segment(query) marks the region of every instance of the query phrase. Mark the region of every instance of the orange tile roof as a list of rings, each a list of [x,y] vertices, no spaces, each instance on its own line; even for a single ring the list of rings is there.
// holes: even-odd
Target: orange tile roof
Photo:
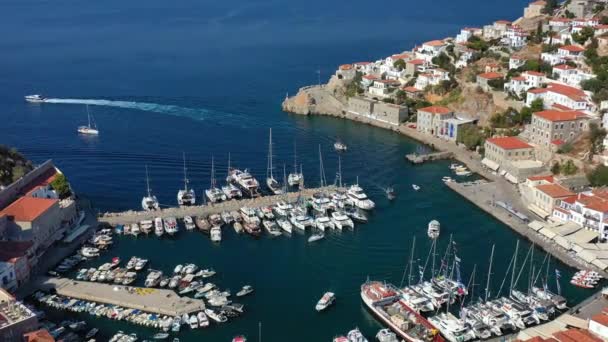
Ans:
[[[557,140],[553,140],[552,139],[551,144],[558,146],[562,145],[566,142],[560,139],[555,139]]]
[[[571,328],[564,331],[560,331],[553,334],[553,336],[561,342],[602,342],[603,340],[593,335],[587,331]]]
[[[495,72],[486,72],[488,73],[484,73],[477,75],[480,77],[486,79],[490,79],[488,80],[503,78],[503,75],[499,73]]]
[[[494,22],[497,24],[511,24],[511,22],[506,20],[498,20]]]
[[[541,176],[536,176],[528,177],[527,179],[531,181],[537,181],[544,180],[550,183],[553,183],[554,181],[554,177],[551,175],[545,175]]]
[[[494,138],[490,138],[486,140],[486,141],[499,147],[507,150],[516,149],[533,148],[532,146],[518,138],[514,137],[496,137]]]
[[[546,93],[548,91],[547,88],[534,88],[527,91],[530,93],[537,94]]]
[[[560,198],[567,197],[575,195],[567,189],[559,185],[555,184],[544,184],[536,186],[536,189],[548,195],[549,197],[554,198]]]
[[[518,81],[525,81],[526,79],[526,77],[522,76],[519,76],[511,78],[511,80]]]
[[[577,199],[577,201],[584,205],[586,208],[603,213],[608,212],[608,200],[605,199],[598,196],[581,196],[581,198]]]
[[[412,86],[407,87],[403,88],[404,91],[409,92],[422,92],[423,90],[417,88]]]
[[[422,108],[417,110],[429,113],[443,115],[448,114],[452,112],[451,110],[445,107],[441,106],[431,106],[429,107]]]
[[[376,76],[372,75],[366,75],[362,76],[362,78],[370,80],[375,80],[380,79]]]
[[[564,50],[571,52],[580,52],[585,51],[585,49],[581,47],[574,45],[567,45],[559,48],[559,49]]]
[[[405,63],[417,65],[421,65],[425,63],[425,60],[421,59],[413,59],[415,60],[411,60]]]
[[[341,70],[348,70],[352,69],[352,65],[350,64],[342,64],[344,65],[340,65],[339,68]]]
[[[423,45],[431,46],[436,47],[445,45],[445,43],[443,41],[439,40],[435,40],[431,41],[423,43]]]
[[[548,110],[538,112],[534,113],[533,112],[533,116],[537,116],[544,119],[554,122],[566,121],[570,121],[579,119],[585,117],[585,114],[578,111],[566,111]]]
[[[545,74],[541,72],[533,71],[526,71],[525,74],[533,76],[545,76]]]
[[[396,59],[405,59],[410,57],[412,55],[408,53],[403,53],[401,54],[395,54],[391,56],[391,58]]]
[[[16,221],[30,222],[33,221],[48,210],[59,201],[55,199],[51,199],[28,197],[21,197],[0,212],[12,217]]]
[[[566,64],[561,64],[553,67],[555,69],[566,70],[570,70],[575,69],[577,68]]]
[[[591,317],[591,320],[608,327],[608,315],[604,314],[598,314],[596,315]]]
[[[55,342],[55,340],[46,329],[42,329],[27,333],[23,335],[24,339],[25,342]]]
[[[542,6],[546,5],[546,2],[544,0],[540,0],[532,2],[529,4],[534,5]]]
[[[573,111],[573,109],[569,107],[556,103],[555,103],[551,105],[551,107],[556,109],[560,111]]]

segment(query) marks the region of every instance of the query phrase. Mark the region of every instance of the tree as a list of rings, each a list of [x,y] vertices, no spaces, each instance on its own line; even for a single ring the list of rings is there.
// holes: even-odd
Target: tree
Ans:
[[[561,170],[561,167],[559,162],[557,161],[555,161],[552,166],[551,169],[552,174],[557,175],[559,175]]]
[[[544,109],[544,105],[543,100],[539,98],[540,99],[536,99],[531,102],[530,108],[533,113],[543,111]]]
[[[556,0],[546,0],[546,2],[545,6],[542,10],[542,13],[545,14],[552,15],[554,10],[558,7],[558,1]]]
[[[492,79],[487,82],[490,87],[494,90],[502,90],[504,87],[505,82],[504,78],[499,78],[497,79]]]
[[[451,62],[451,60],[449,56],[443,52],[442,52],[437,56],[432,58],[432,63],[443,69],[444,69],[452,73],[456,70],[454,66]]]
[[[580,32],[576,32],[572,34],[572,39],[577,43],[584,46],[588,39],[592,38],[594,35],[594,31],[591,27],[585,26]]]
[[[476,36],[473,36],[469,38],[467,45],[470,48],[477,51],[484,52],[489,49],[489,45],[487,42]]]
[[[560,168],[561,173],[567,176],[576,174],[577,170],[578,172],[578,167],[576,166],[572,160],[568,160],[562,165],[561,166],[561,170]]]
[[[589,173],[587,174],[587,178],[592,186],[604,186],[608,185],[608,167],[602,164],[600,164],[600,165]]]
[[[60,198],[66,198],[71,195],[71,192],[69,184],[66,178],[63,174],[59,173],[55,176],[55,179],[51,182],[51,186],[57,193]]]
[[[402,59],[398,59],[393,63],[393,67],[400,71],[404,70],[406,67],[406,62]]]
[[[570,12],[569,10],[565,10],[565,14],[564,12],[566,18],[570,19],[574,19],[576,17],[574,13]]]
[[[407,97],[407,95],[405,91],[400,89],[395,93],[395,103],[400,104],[404,103],[406,101]]]
[[[469,150],[474,150],[477,146],[481,146],[485,141],[485,137],[477,126],[471,125],[467,125],[462,128],[459,133],[457,137],[457,141],[464,144]]]
[[[590,123],[589,128],[589,137],[590,147],[589,156],[589,160],[591,160],[595,154],[603,152],[604,147],[603,145],[603,141],[606,136],[606,129],[599,127],[597,123]]]

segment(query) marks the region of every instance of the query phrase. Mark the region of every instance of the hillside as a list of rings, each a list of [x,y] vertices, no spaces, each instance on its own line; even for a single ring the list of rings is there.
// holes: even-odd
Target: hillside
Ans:
[[[0,186],[5,186],[20,178],[33,168],[31,161],[28,160],[14,148],[8,147],[0,144]]]

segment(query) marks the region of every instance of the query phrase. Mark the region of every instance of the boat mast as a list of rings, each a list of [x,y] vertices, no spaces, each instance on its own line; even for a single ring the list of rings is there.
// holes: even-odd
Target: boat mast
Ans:
[[[548,290],[548,283],[549,273],[550,259],[551,257],[549,253],[547,251],[548,256],[546,272],[545,278],[544,289],[545,291]]]
[[[297,155],[296,146],[296,142],[294,139],[294,174],[296,174],[298,173],[297,162]]]
[[[467,289],[469,290],[470,302],[472,302],[474,297],[475,278],[476,274],[476,270],[477,264],[474,264],[473,270],[471,276],[467,285]],[[460,307],[461,311],[464,305],[465,301],[464,298],[461,302],[461,309]]]
[[[342,188],[342,179],[341,162],[341,157],[342,156],[338,155],[339,160],[338,161],[338,167],[337,178],[337,182],[336,182],[339,188]]]
[[[145,167],[146,173],[146,177],[147,191],[148,197],[151,197],[151,193],[149,181],[148,167],[146,163]]]
[[[432,264],[431,279],[434,278],[435,274],[435,268],[436,250],[436,243],[437,239],[435,239],[433,240],[432,249]]]
[[[303,172],[302,163],[300,166],[300,180],[299,189],[302,190],[304,189],[304,181]]]
[[[286,195],[288,192],[288,187],[286,175],[286,166],[284,163],[283,172],[283,190]]]
[[[262,334],[261,331],[262,327],[262,323],[260,321],[259,323],[259,341],[257,342],[261,342],[262,340],[262,336],[261,338]]]
[[[274,179],[273,174],[273,170],[272,151],[272,128],[270,128],[269,131],[269,142],[268,159],[267,178],[272,179]]]
[[[416,237],[414,235],[412,243],[412,248],[410,256],[409,268],[408,281],[408,286],[411,286],[411,281],[412,277],[411,275],[413,267],[413,260],[415,248]]]
[[[185,152],[183,152],[183,160],[184,178],[184,186],[185,192],[188,192],[188,182],[189,182],[187,177],[187,173],[186,162]]]
[[[325,187],[326,183],[325,175],[324,171],[322,155],[321,149],[321,145],[319,143],[318,151],[319,149],[319,158],[320,176],[320,185],[321,187]]]
[[[490,294],[490,281],[492,273],[492,266],[495,248],[495,244],[493,244],[492,247],[489,266],[488,272],[486,285],[485,292],[485,297],[484,302],[487,302]]]
[[[88,120],[88,127],[90,130],[91,126],[91,122],[90,117],[89,106],[87,103],[86,107]]]
[[[533,284],[534,270],[533,260],[534,252],[534,244],[533,242],[531,249],[530,263],[529,272],[529,277],[528,284],[529,282],[528,289],[528,296],[531,292]]]
[[[215,177],[214,172],[215,174],[214,161],[214,157],[212,154],[212,160],[211,177],[211,189],[212,189],[216,188],[216,184]]]
[[[513,288],[514,283],[516,266],[517,262],[517,257],[519,245],[519,240],[517,240],[516,245],[513,261],[513,267],[512,271],[510,289],[509,296],[511,295]]]
[[[419,283],[422,283],[424,279],[424,275],[430,258],[431,258],[431,254],[433,253],[433,249],[436,243],[436,239],[433,239],[432,241],[432,245],[427,256],[424,266],[420,272]],[[431,279],[433,276],[434,275],[431,275]]]

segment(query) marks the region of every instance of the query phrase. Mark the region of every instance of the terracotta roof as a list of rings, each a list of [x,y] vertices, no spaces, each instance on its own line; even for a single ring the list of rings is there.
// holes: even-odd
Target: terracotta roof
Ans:
[[[406,92],[420,92],[424,91],[413,86],[410,86],[402,89]]]
[[[8,216],[14,217],[14,221],[19,221],[30,222],[34,220],[44,213],[59,201],[56,199],[51,199],[28,197],[21,197],[4,209],[0,211]]]
[[[578,197],[577,195],[572,195],[574,196],[565,197],[567,198],[562,198],[561,201],[571,204],[574,204]]]
[[[556,140],[551,141],[551,144],[558,146],[560,146],[564,144],[565,143],[564,141],[560,139],[556,139]]]
[[[551,107],[556,109],[560,111],[573,111],[573,109],[569,107],[556,103],[555,103],[551,105]]]
[[[553,334],[553,336],[561,342],[602,342],[602,339],[593,335],[585,330],[581,330],[572,328],[565,331],[560,331]]]
[[[536,189],[548,195],[549,197],[554,198],[561,198],[571,196],[575,194],[571,192],[567,189],[559,185],[555,184],[543,184],[541,185],[536,186]]]
[[[366,75],[362,76],[362,78],[370,80],[375,80],[380,79],[376,76],[372,75]]]
[[[435,40],[431,41],[423,43],[423,45],[431,46],[436,47],[445,45],[445,43],[443,41],[439,40]]]
[[[42,329],[27,333],[23,335],[24,339],[25,342],[55,342],[55,340],[46,329]]]
[[[574,45],[567,45],[559,48],[559,49],[564,50],[571,52],[580,52],[585,51],[585,49],[581,47]]]
[[[511,78],[511,80],[518,81],[525,81],[526,79],[526,77],[522,76],[519,76]]]
[[[484,73],[477,75],[482,78],[491,80],[492,79],[499,79],[505,77],[501,74],[496,72],[486,72],[488,73]]]
[[[537,181],[544,180],[550,183],[553,183],[554,181],[554,177],[551,175],[545,175],[541,176],[536,176],[528,177],[527,179],[531,181]]]
[[[540,0],[532,2],[531,1],[530,5],[535,5],[542,6],[546,5],[546,2],[543,0]]]
[[[498,20],[494,22],[497,24],[511,24],[511,22],[506,20]]]
[[[418,65],[426,64],[425,63],[426,61],[422,59],[413,59],[415,60],[411,60],[405,63],[411,64]]]
[[[545,76],[545,74],[541,72],[533,71],[526,71],[525,74],[533,76]]]
[[[441,106],[429,106],[431,107],[427,107],[419,109],[417,110],[420,111],[435,114],[443,115],[448,114],[452,112],[451,110],[445,107]]]
[[[499,147],[508,150],[513,149],[517,149],[532,148],[532,146],[520,139],[515,137],[497,137],[493,138],[488,138],[486,141]]]
[[[607,326],[608,328],[608,315],[604,314],[598,314],[596,315],[591,317],[591,321],[592,320],[604,326]]]
[[[357,62],[352,64],[360,66],[364,65],[368,65],[372,63],[370,62]]]
[[[342,64],[344,65],[340,65],[339,68],[341,70],[348,70],[352,69],[352,65],[348,64]]]
[[[0,261],[6,262],[12,259],[21,257],[26,256],[27,252],[33,245],[33,241],[0,241]]]
[[[401,54],[395,54],[391,56],[391,58],[396,59],[405,59],[411,57],[411,54],[407,53],[403,53]]]
[[[554,122],[565,121],[569,121],[576,120],[586,116],[582,113],[577,111],[564,111],[548,110],[538,112],[532,114],[534,115],[550,121]]]
[[[585,92],[581,89],[560,84],[554,83],[548,84],[547,90],[556,93],[566,96],[576,101],[582,101],[586,96]]]
[[[534,88],[529,90],[528,89],[528,93],[538,94],[545,93],[548,91],[547,88]]]
[[[579,196],[581,197],[576,200],[585,206],[586,208],[603,213],[608,212],[608,200],[604,199],[599,196]]]

